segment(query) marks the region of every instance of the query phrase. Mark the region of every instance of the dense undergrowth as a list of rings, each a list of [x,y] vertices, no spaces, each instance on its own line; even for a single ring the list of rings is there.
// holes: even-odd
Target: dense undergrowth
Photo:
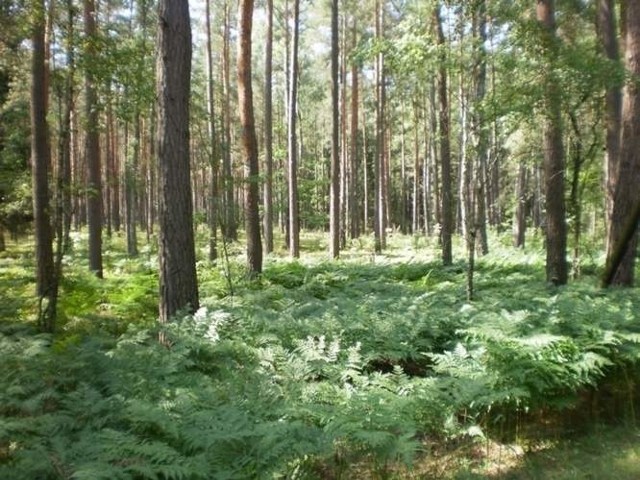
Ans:
[[[496,252],[478,261],[475,302],[465,302],[465,264],[443,268],[435,258],[433,246],[405,237],[396,237],[387,255],[375,257],[361,253],[359,244],[344,253],[342,262],[328,262],[321,252],[306,255],[300,262],[270,257],[260,281],[243,281],[242,260],[232,245],[230,265],[198,263],[202,308],[193,316],[183,315],[168,327],[169,349],[157,343],[155,260],[148,249],[136,260],[125,259],[116,241],[106,253],[106,279],[100,282],[84,272],[81,239],[65,269],[58,333],[54,337],[36,333],[30,321],[34,314],[32,259],[26,246],[12,246],[0,258],[0,359],[0,478],[25,479],[209,478],[224,479],[271,478],[417,478],[411,471],[432,478],[421,466],[447,445],[544,441],[609,421],[635,428],[640,360],[640,300],[637,289],[601,291],[592,276],[558,289],[544,284],[540,250],[514,252],[495,243]],[[583,270],[595,273],[597,261]]]

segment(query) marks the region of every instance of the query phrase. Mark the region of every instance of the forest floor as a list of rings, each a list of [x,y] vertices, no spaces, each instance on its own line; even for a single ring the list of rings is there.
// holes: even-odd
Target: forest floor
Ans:
[[[636,418],[640,380],[640,297],[638,289],[600,291],[597,277],[604,259],[598,248],[584,248],[580,278],[559,289],[545,284],[541,239],[531,238],[526,249],[513,251],[506,236],[492,238],[490,255],[478,259],[473,302],[466,299],[466,265],[460,248],[453,266],[441,267],[435,241],[393,234],[384,255],[373,255],[371,238],[351,242],[338,261],[327,261],[326,236],[309,232],[302,236],[302,259],[291,262],[283,250],[269,256],[259,282],[245,280],[242,243],[228,245],[226,258],[210,265],[205,248],[198,250],[198,271],[202,309],[199,317],[176,324],[176,347],[169,352],[157,347],[157,267],[153,247],[143,246],[137,259],[127,259],[120,235],[105,241],[105,279],[101,282],[87,273],[85,236],[73,236],[73,253],[67,257],[61,293],[58,333],[49,340],[21,328],[34,320],[37,304],[33,296],[33,257],[30,242],[10,243],[0,257],[0,355],[10,370],[0,376],[0,477],[8,472],[17,478],[206,478],[214,470],[231,478],[422,479],[640,479],[640,433]],[[214,429],[184,443],[206,412],[214,412]],[[87,407],[101,420],[81,420]],[[198,245],[206,245],[203,231]]]

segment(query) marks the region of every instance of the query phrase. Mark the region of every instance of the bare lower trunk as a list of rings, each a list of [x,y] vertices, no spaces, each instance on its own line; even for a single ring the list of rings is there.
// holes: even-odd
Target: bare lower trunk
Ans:
[[[239,44],[237,61],[238,77],[238,101],[240,109],[241,141],[245,167],[245,225],[247,240],[247,267],[249,277],[254,277],[262,272],[262,248],[260,234],[259,207],[259,184],[258,151],[254,120],[252,84],[251,83],[251,41],[253,6],[253,0],[240,0],[239,7]]]

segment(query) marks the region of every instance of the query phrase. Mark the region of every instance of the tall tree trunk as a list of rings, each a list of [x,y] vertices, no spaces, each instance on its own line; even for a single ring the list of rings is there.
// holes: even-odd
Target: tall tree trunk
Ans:
[[[439,136],[441,175],[441,230],[440,234],[442,249],[442,263],[449,266],[452,262],[452,235],[454,226],[453,217],[453,202],[450,141],[450,120],[448,96],[445,39],[443,31],[439,2],[434,11],[434,25],[437,35],[437,41],[441,52],[438,79],[439,123]]]
[[[486,0],[479,0],[474,14],[475,34],[476,56],[474,68],[474,79],[475,83],[474,102],[472,119],[473,123],[474,150],[478,159],[475,168],[475,199],[476,203],[475,218],[475,224],[476,238],[479,243],[479,251],[485,256],[488,252],[486,201],[487,178],[488,134],[482,105],[486,95],[486,55],[485,44],[487,39]]]
[[[86,41],[86,49],[87,61],[85,79],[85,102],[86,120],[85,157],[88,170],[87,197],[87,216],[89,235],[89,268],[99,278],[103,278],[102,251],[102,225],[103,221],[102,198],[101,164],[99,138],[99,113],[97,103],[96,81],[94,71],[98,61],[96,51],[96,19],[95,0],[84,0],[84,25]]]
[[[350,135],[351,139],[350,148],[350,163],[351,167],[350,186],[349,192],[350,196],[349,203],[349,215],[351,219],[351,227],[350,236],[352,239],[357,238],[360,234],[360,216],[358,204],[356,200],[358,196],[359,162],[358,119],[359,87],[359,71],[357,62],[352,59],[351,66],[351,110]],[[357,35],[356,18],[354,15],[352,29],[353,34],[352,43],[352,48],[355,49],[357,45]]]
[[[616,250],[624,248],[625,252],[611,276],[610,284],[628,286],[632,286],[634,282],[635,259],[638,241],[637,216],[635,220],[635,230],[623,247],[622,242],[627,225],[634,220],[638,195],[637,190],[640,180],[640,87],[636,81],[631,80],[625,85],[622,106],[622,128],[619,164],[618,164],[610,224],[608,234],[607,266],[613,268]],[[631,1],[626,3],[624,22],[625,64],[628,74],[634,79],[640,76],[640,3]]]
[[[546,204],[546,249],[547,253],[546,264],[547,281],[557,285],[563,285],[567,283],[568,277],[568,270],[566,256],[567,235],[566,222],[566,211],[564,194],[565,158],[562,134],[561,105],[562,97],[558,78],[554,71],[557,58],[557,39],[555,29],[555,13],[554,0],[537,0],[537,19],[543,28],[542,44],[546,58],[546,66],[544,74],[545,102],[545,115],[543,131],[544,168],[545,182]]]
[[[190,22],[188,3],[180,0],[160,0],[158,5],[157,68],[157,90],[158,106],[157,135],[158,143],[157,147],[160,189],[158,211],[159,219],[160,309],[160,321],[165,323],[180,310],[195,311],[199,306],[196,271],[190,169],[189,116],[191,61],[192,55]]]
[[[374,186],[375,194],[374,199],[375,203],[374,208],[374,245],[375,253],[381,253],[385,245],[385,237],[386,233],[385,224],[385,200],[384,196],[385,186],[385,89],[384,57],[383,52],[379,52],[376,56],[375,70],[376,86],[376,141],[374,165]],[[380,0],[376,0],[376,20],[375,31],[376,39],[381,42],[384,36],[384,2]]]
[[[239,44],[237,61],[238,75],[238,97],[241,128],[242,126],[241,140],[245,166],[245,225],[247,240],[247,267],[249,276],[254,277],[262,272],[262,248],[260,234],[259,203],[259,170],[258,149],[254,121],[253,98],[251,79],[251,54],[252,46],[251,41],[253,6],[253,0],[241,0],[239,4]]]
[[[208,213],[207,217],[209,230],[209,260],[214,261],[218,258],[217,247],[217,230],[219,210],[219,201],[218,182],[219,172],[218,141],[216,135],[215,99],[214,90],[213,67],[212,37],[211,30],[211,0],[206,0],[205,7],[206,46],[207,64],[207,98],[208,116],[209,154],[210,176],[208,206]]]
[[[331,159],[331,164],[330,183],[331,187],[330,194],[330,248],[329,253],[331,258],[338,258],[340,249],[340,143],[339,128],[340,124],[338,68],[339,52],[338,9],[338,0],[331,0],[331,78],[332,112]]]
[[[605,183],[606,193],[605,197],[606,207],[606,226],[610,225],[616,183],[617,185],[620,154],[621,118],[622,100],[620,85],[612,84],[607,87],[605,103],[606,107],[605,170]],[[616,28],[615,0],[598,0],[597,23],[598,38],[604,55],[612,62],[616,63],[620,62],[620,56]]]
[[[134,133],[132,142],[129,135],[126,136],[126,141],[127,157],[125,161],[125,170],[124,174],[125,180],[125,213],[126,225],[127,253],[129,257],[134,257],[138,255],[136,226],[137,200],[136,201],[138,186],[138,169],[140,154],[141,133],[140,128],[140,116],[137,111],[134,116],[133,123]]]
[[[273,235],[273,118],[272,107],[273,103],[272,92],[273,40],[273,0],[267,0],[267,26],[265,52],[265,66],[264,131],[265,167],[264,200],[264,217],[263,224],[265,244],[265,251],[267,254],[272,252],[274,248]]]
[[[234,181],[231,154],[231,127],[232,123],[231,102],[230,65],[230,30],[230,8],[229,1],[225,0],[224,9],[223,55],[223,89],[224,105],[223,124],[224,136],[223,175],[224,205],[225,211],[223,228],[226,240],[237,240],[237,231],[234,192]]]
[[[292,257],[296,258],[300,256],[299,237],[298,181],[298,158],[296,128],[297,112],[298,57],[299,29],[299,16],[300,0],[293,0],[293,12],[291,42],[289,89],[287,120],[287,132],[288,140],[287,144],[288,158],[289,215],[289,250]]]
[[[57,244],[56,269],[56,277],[61,278],[62,255],[69,249],[72,211],[72,200],[71,193],[72,179],[71,175],[72,143],[72,116],[74,108],[74,91],[75,53],[74,32],[75,10],[73,6],[73,0],[66,0],[67,21],[66,30],[66,56],[67,70],[64,89],[64,106],[59,137],[58,171],[56,229]]]
[[[33,1],[32,12],[32,74],[31,97],[31,137],[33,202],[36,260],[36,293],[39,299],[38,325],[44,331],[52,333],[55,327],[57,295],[57,282],[55,277],[53,253],[48,179],[51,156],[47,120],[47,99],[45,51],[45,0]]]

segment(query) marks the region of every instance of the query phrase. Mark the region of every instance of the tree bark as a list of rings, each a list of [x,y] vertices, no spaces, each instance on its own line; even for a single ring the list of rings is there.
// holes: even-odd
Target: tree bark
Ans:
[[[440,234],[442,249],[442,259],[443,265],[452,265],[452,235],[454,226],[453,221],[453,202],[450,141],[450,119],[448,97],[445,39],[443,31],[439,2],[433,13],[433,19],[436,32],[438,45],[440,49],[438,81],[439,123],[439,135],[441,178],[441,230]]]
[[[298,176],[298,159],[296,126],[297,116],[298,53],[299,33],[299,18],[300,0],[293,0],[293,11],[290,60],[289,75],[289,91],[287,121],[287,128],[288,176],[289,198],[289,249],[291,257],[298,258],[300,254],[299,239]]]
[[[567,283],[568,277],[568,269],[566,257],[567,236],[565,199],[564,195],[565,157],[562,134],[561,103],[562,99],[559,81],[554,71],[557,55],[557,44],[554,0],[537,0],[537,19],[543,29],[542,45],[546,59],[544,77],[545,99],[545,115],[543,131],[543,138],[546,214],[546,271],[547,281],[557,285],[563,285]]]
[[[605,165],[606,211],[606,225],[610,225],[616,182],[617,184],[620,152],[621,116],[622,101],[621,88],[616,82],[608,86],[605,99],[606,109]],[[615,9],[615,0],[598,0],[597,23],[598,38],[604,55],[613,63],[619,63],[620,57],[616,28]]]
[[[54,269],[49,191],[49,168],[51,157],[47,119],[47,100],[45,50],[45,0],[38,0],[33,2],[32,49],[31,122],[31,142],[33,201],[36,265],[36,293],[39,299],[38,325],[44,332],[54,332],[56,317],[57,284]]]
[[[272,252],[274,248],[273,235],[273,117],[272,108],[273,104],[272,91],[273,43],[273,0],[267,0],[267,26],[265,52],[265,73],[264,128],[265,170],[264,197],[264,215],[263,224],[265,244],[265,251],[267,254]]]
[[[350,161],[351,169],[349,197],[349,215],[351,219],[350,226],[350,237],[354,239],[360,236],[360,226],[361,216],[359,210],[359,205],[357,202],[359,190],[359,165],[360,161],[359,156],[358,120],[359,88],[359,69],[356,60],[351,60],[351,99],[350,111],[351,116],[350,121]],[[357,26],[355,17],[354,15],[352,29],[352,47],[354,51],[357,46]]]
[[[340,247],[340,151],[339,143],[340,139],[339,132],[340,123],[339,98],[338,66],[339,52],[338,7],[338,0],[331,0],[331,80],[332,114],[331,155],[330,192],[330,248],[329,253],[330,257],[335,259],[339,257]]]
[[[519,164],[515,190],[516,194],[516,206],[514,214],[513,231],[513,246],[517,248],[523,248],[525,245],[526,221],[526,201],[527,169],[526,165],[522,160]]]
[[[241,128],[242,126],[241,141],[245,167],[245,225],[247,240],[247,267],[249,277],[254,277],[260,274],[262,270],[262,248],[260,234],[259,203],[259,169],[258,150],[254,120],[253,97],[251,79],[251,54],[252,46],[251,41],[253,6],[253,0],[240,0],[239,7],[239,43],[237,63],[238,69],[238,97]]]
[[[223,56],[222,54],[223,66],[223,94],[224,100],[223,121],[224,139],[223,162],[223,180],[222,178],[224,201],[224,212],[223,234],[227,240],[237,240],[237,232],[234,191],[234,180],[231,153],[231,126],[232,122],[231,103],[230,62],[230,37],[231,33],[230,24],[230,8],[229,1],[226,0],[224,6]]]
[[[160,321],[165,323],[180,310],[195,311],[199,305],[195,261],[195,253],[193,227],[193,212],[190,176],[189,113],[191,61],[192,54],[190,21],[188,3],[181,0],[160,0],[158,5],[157,76],[158,117],[157,122],[157,149],[159,173],[159,198],[158,213],[159,217],[160,311]]]
[[[96,51],[96,17],[95,0],[84,0],[84,26],[86,41],[86,49],[87,61],[85,77],[85,104],[86,120],[85,157],[88,171],[87,194],[87,218],[89,234],[89,268],[99,278],[103,278],[102,251],[102,226],[103,220],[101,166],[99,135],[99,116],[96,87],[96,80],[93,70],[98,61]]]
[[[219,175],[218,140],[216,134],[215,99],[214,90],[213,67],[212,37],[211,30],[211,0],[206,0],[205,7],[206,48],[207,62],[207,110],[208,114],[209,154],[210,173],[209,186],[208,211],[207,217],[209,230],[209,260],[214,261],[218,258],[217,247],[217,230],[219,210],[219,198],[218,179]]]
[[[386,234],[385,223],[385,200],[384,196],[385,188],[385,97],[386,90],[385,85],[384,58],[384,54],[381,50],[376,56],[375,72],[376,80],[376,136],[374,168],[374,188],[375,192],[374,199],[374,247],[375,253],[381,253],[385,245],[385,238]],[[380,0],[376,0],[376,21],[375,32],[376,38],[380,43],[384,37],[384,3]]]
[[[640,3],[631,1],[626,3],[624,22],[625,64],[628,73],[632,78],[625,86],[623,95],[620,154],[617,171],[611,217],[608,234],[607,265],[611,268],[618,263],[609,283],[615,285],[632,286],[634,282],[635,259],[638,240],[636,207],[638,195],[637,190],[640,183],[640,87],[636,80],[640,74]],[[619,262],[614,262],[616,250],[622,248],[623,243],[626,244],[625,253]],[[627,241],[623,242],[625,231],[630,222],[632,233]]]

